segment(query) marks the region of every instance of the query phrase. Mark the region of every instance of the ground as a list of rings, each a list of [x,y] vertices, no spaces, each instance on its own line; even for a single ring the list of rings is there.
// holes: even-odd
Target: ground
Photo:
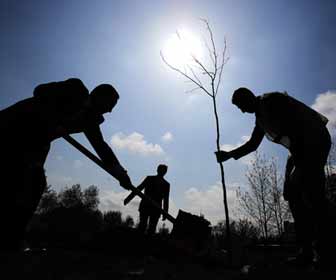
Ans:
[[[1,259],[1,279],[5,280],[10,279],[43,279],[47,280],[52,279],[72,280],[111,279],[151,279],[155,280],[168,279],[214,279],[222,279],[224,275],[229,279],[235,279],[239,275],[239,271],[217,268],[210,268],[206,266],[177,258],[174,260],[161,259],[151,256],[114,256],[105,252],[62,250],[53,249],[45,251],[20,253],[2,254]]]
[[[224,262],[217,258],[182,256],[177,256],[174,258],[168,258],[157,256],[142,256],[115,255],[103,251],[59,249],[50,249],[43,251],[29,251],[22,253],[1,253],[1,279],[5,280],[10,279],[42,279],[46,280],[53,279],[72,280],[111,279],[144,279],[167,280],[190,279],[194,280],[241,279],[270,279],[274,280],[279,279],[309,278],[310,279],[330,279],[331,272],[322,272],[313,268],[295,268],[284,265],[276,256],[281,256],[274,251],[256,251],[254,257],[259,254],[259,259],[255,257],[255,262],[243,267],[238,266],[229,268]]]

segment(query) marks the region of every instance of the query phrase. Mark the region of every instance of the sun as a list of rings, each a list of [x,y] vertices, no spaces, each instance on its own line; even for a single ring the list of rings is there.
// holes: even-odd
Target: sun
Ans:
[[[186,29],[182,28],[175,33],[170,35],[167,39],[162,50],[162,53],[166,61],[171,65],[179,68],[184,66],[188,64],[192,64],[193,62],[192,56],[195,56],[199,61],[202,57],[203,51],[201,42],[198,37]]]

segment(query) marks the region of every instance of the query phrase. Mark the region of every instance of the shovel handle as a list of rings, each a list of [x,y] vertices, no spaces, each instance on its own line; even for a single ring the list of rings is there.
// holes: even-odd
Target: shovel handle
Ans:
[[[102,160],[92,153],[81,144],[72,137],[70,135],[66,135],[62,137],[69,143],[94,162],[108,173],[113,176],[109,168],[106,167]],[[170,222],[175,223],[176,219],[163,209],[154,201],[149,197],[140,191],[135,187],[133,185],[129,185],[131,186],[128,186],[131,191],[143,199],[150,203],[156,208],[158,209],[163,216],[167,218]]]

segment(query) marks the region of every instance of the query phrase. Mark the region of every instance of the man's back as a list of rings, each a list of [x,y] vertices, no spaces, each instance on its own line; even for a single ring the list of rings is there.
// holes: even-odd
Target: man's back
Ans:
[[[325,126],[327,119],[311,108],[292,97],[282,93],[275,92],[262,95],[263,96],[258,97],[259,103],[258,111],[256,113],[257,123],[264,129],[265,133],[269,135],[274,134],[273,139],[277,136],[288,136],[293,141],[297,141],[305,137],[311,137],[315,131],[319,131]]]
[[[169,198],[169,193],[170,185],[163,177],[159,176],[155,175],[157,176],[147,176],[145,179],[142,184],[144,188],[144,193],[160,205],[161,205],[163,200]],[[141,210],[145,209],[143,208],[150,209],[154,208],[148,203],[144,200],[142,200],[140,204],[140,210]]]
[[[64,81],[56,82],[52,82],[38,85],[34,90],[33,94],[35,99],[50,110],[58,111],[58,113],[69,114],[80,109],[87,100],[89,93],[87,89],[81,80],[76,78],[71,78]]]

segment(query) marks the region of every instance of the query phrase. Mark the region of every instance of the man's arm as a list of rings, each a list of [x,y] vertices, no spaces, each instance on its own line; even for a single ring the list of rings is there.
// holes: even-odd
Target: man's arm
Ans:
[[[122,167],[119,161],[113,151],[105,141],[101,132],[99,125],[92,125],[83,131],[85,135],[96,152],[100,158],[104,163],[110,167],[112,175],[119,181],[121,186],[127,189],[131,182],[126,170]]]
[[[252,133],[251,137],[246,143],[239,147],[233,150],[228,152],[224,151],[216,152],[217,160],[218,162],[222,162],[227,160],[231,158],[238,159],[256,150],[260,144],[264,136],[264,131],[260,128],[258,124],[256,123],[255,127]]]
[[[291,156],[292,155],[288,156],[286,165],[285,170],[285,178],[283,188],[283,196],[286,201],[288,201],[290,197],[290,191],[291,191],[290,187],[290,183],[291,179],[290,178],[291,174],[295,167],[295,165],[293,157]]]
[[[259,146],[264,136],[264,131],[256,124],[251,136],[251,137],[246,143],[239,147],[231,151],[230,150],[231,157],[232,157],[237,160],[238,159],[256,150]]]
[[[97,125],[91,125],[90,127],[85,129],[84,132],[85,135],[96,152],[100,158],[103,162],[112,166],[116,165],[120,165],[120,164],[117,158],[112,150],[109,146],[105,141],[102,134],[99,126]]]

